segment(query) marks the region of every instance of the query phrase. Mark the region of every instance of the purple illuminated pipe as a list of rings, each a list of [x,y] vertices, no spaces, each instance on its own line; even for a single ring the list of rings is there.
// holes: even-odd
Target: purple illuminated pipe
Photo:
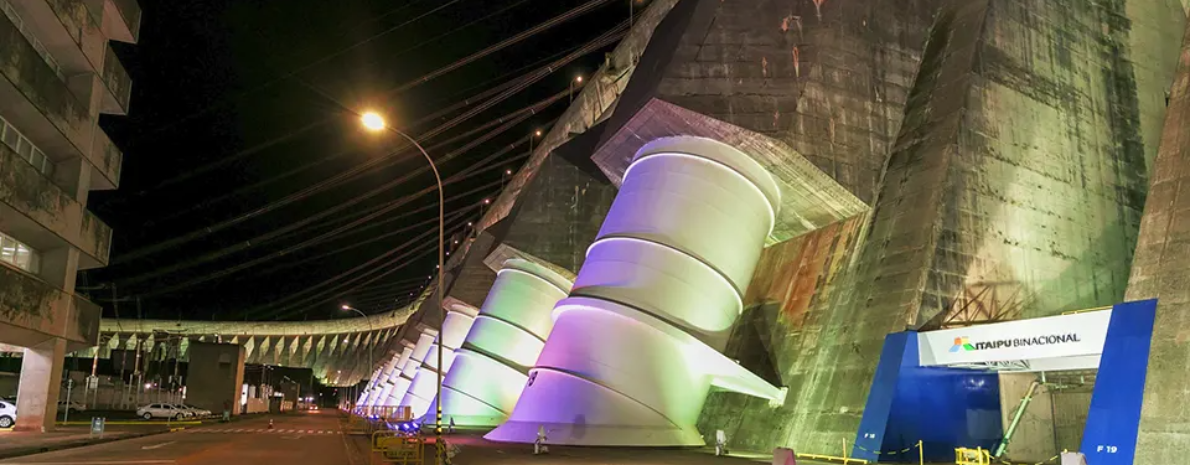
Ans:
[[[489,440],[528,443],[535,441],[539,427],[544,427],[551,444],[635,446],[696,446],[705,444],[694,424],[712,387],[782,402],[786,394],[720,353],[743,307],[742,298],[775,220],[781,197],[776,183],[764,168],[741,151],[713,140],[690,137],[658,139],[642,147],[627,170],[619,192],[567,298],[558,303],[553,312],[554,326],[509,420],[486,436]]]

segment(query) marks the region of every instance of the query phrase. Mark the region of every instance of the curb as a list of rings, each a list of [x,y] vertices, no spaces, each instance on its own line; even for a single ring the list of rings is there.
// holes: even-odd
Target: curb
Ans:
[[[0,451],[0,460],[5,459],[45,453],[88,446],[144,437],[173,432],[174,429],[166,431],[159,431],[144,433],[137,433],[115,437],[94,439],[90,438],[82,440],[66,441],[51,445],[41,446],[32,446],[24,448],[18,448],[5,451]]]

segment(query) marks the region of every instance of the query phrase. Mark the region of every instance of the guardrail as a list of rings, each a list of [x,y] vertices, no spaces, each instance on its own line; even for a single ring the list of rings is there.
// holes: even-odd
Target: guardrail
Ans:
[[[992,462],[990,451],[977,447],[976,449],[960,448],[955,448],[955,461],[956,465],[990,465]]]
[[[382,463],[393,463],[405,465],[422,464],[424,459],[425,440],[420,432],[376,431],[371,435],[371,450],[378,454],[373,454],[370,463],[374,463],[377,455]]]

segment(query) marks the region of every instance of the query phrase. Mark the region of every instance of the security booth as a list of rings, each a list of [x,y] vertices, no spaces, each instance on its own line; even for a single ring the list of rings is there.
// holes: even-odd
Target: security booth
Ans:
[[[1026,449],[1045,460],[1061,452],[1057,445],[1084,453],[1090,465],[1126,465],[1133,461],[1157,300],[1119,303],[1108,309],[934,331],[893,333],[886,337],[852,452],[855,458],[873,461],[896,461],[878,452],[904,449],[922,440],[925,461],[952,461],[958,448],[985,449],[998,459]],[[1065,397],[1055,397],[1065,391],[1074,391]]]

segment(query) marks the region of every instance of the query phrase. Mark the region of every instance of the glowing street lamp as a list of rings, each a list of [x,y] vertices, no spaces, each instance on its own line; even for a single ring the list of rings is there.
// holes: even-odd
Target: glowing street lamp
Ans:
[[[439,217],[438,258],[437,275],[439,283],[436,290],[438,304],[441,306],[443,301],[443,278],[445,255],[444,225],[445,221],[444,206],[444,189],[438,169],[432,158],[417,140],[404,132],[392,127],[388,127],[381,116],[373,111],[367,111],[360,116],[361,122],[366,129],[375,132],[385,129],[402,137],[414,145],[424,156],[434,174],[438,190]],[[441,401],[442,379],[441,370],[438,371],[436,400],[438,405],[435,426],[437,462],[441,464],[445,462],[445,452],[442,434],[442,414]],[[443,366],[441,349],[438,353],[438,367]],[[444,318],[439,321],[439,331],[442,331],[441,325]],[[445,313],[445,308],[441,308],[442,312]]]
[[[386,128],[386,124],[384,118],[379,114],[372,111],[368,111],[361,115],[361,124],[367,129],[374,132],[382,130]]]
[[[342,304],[340,308],[344,311],[353,311],[357,313],[361,316],[367,321],[369,329],[369,334],[373,333],[374,329],[369,316],[358,309],[354,308],[347,304]],[[368,368],[365,373],[372,369],[372,351],[368,349]]]
[[[582,76],[578,75],[569,85],[570,102],[573,103],[573,93],[576,86],[582,84],[583,80]]]

